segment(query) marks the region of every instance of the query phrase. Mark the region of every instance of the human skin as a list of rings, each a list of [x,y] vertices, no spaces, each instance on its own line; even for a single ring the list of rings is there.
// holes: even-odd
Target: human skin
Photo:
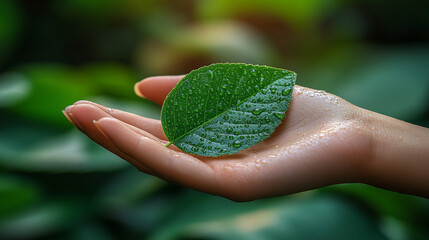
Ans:
[[[295,85],[291,104],[283,121],[269,138],[239,153],[213,158],[184,153],[172,145],[168,148],[164,146],[168,141],[163,132],[160,121],[109,108],[87,101],[79,101],[65,109],[64,114],[77,128],[93,140],[108,150],[123,158],[143,172],[201,191],[225,197],[235,201],[248,201],[256,199],[294,193],[341,183],[364,183],[395,191],[429,198],[429,129],[414,125],[357,107],[332,94]],[[167,95],[183,76],[160,76],[144,79],[135,85],[135,94],[161,104]]]

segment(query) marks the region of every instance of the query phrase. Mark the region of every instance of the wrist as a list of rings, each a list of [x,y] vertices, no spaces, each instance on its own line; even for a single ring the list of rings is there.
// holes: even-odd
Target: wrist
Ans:
[[[362,182],[371,185],[391,190],[418,195],[428,196],[429,188],[429,181],[428,177],[429,169],[429,129],[414,125],[380,114],[372,112],[367,110],[363,110],[365,118],[363,123],[371,138],[368,157],[362,169]]]

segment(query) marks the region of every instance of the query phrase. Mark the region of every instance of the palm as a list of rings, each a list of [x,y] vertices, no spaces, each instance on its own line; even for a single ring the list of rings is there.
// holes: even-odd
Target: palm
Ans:
[[[167,149],[163,146],[167,141],[162,129],[160,121],[146,118],[117,110],[109,109],[87,101],[80,101],[67,110],[73,122],[94,141],[133,164],[142,171],[199,190],[227,197],[236,200],[250,200],[263,197],[303,191],[331,184],[354,180],[351,169],[354,165],[353,158],[360,159],[360,150],[368,140],[359,130],[358,123],[350,121],[360,111],[356,107],[333,95],[301,87],[295,86],[293,100],[284,120],[268,139],[250,148],[236,154],[213,158],[185,154],[173,146]],[[168,93],[182,77],[158,77],[143,81],[136,86],[145,97],[161,104]]]

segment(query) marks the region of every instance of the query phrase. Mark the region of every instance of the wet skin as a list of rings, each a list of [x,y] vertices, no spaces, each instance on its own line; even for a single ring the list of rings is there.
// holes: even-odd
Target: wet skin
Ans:
[[[168,148],[163,146],[168,142],[163,132],[160,121],[109,108],[87,101],[79,101],[65,109],[64,114],[76,127],[97,143],[126,160],[142,171],[185,186],[238,201],[247,201],[265,197],[294,193],[334,184],[350,182],[361,182],[424,196],[429,192],[429,186],[418,187],[411,191],[391,183],[394,179],[378,177],[377,167],[381,164],[380,148],[387,147],[379,144],[378,134],[385,135],[384,128],[380,127],[378,131],[374,131],[374,127],[389,124],[399,124],[409,131],[425,130],[420,136],[425,141],[429,134],[427,129],[413,125],[359,108],[332,94],[299,86],[295,86],[291,103],[284,119],[272,136],[250,148],[235,154],[215,158],[191,155],[182,152],[172,145]],[[135,85],[135,94],[153,101],[162,104],[166,96],[183,76],[165,76],[145,79]],[[411,179],[409,183],[413,185],[415,180]]]

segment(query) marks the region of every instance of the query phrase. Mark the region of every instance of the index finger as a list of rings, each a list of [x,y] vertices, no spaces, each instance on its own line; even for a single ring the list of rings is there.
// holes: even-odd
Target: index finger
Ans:
[[[134,87],[135,93],[139,96],[153,101],[161,105],[162,105],[166,97],[169,93],[184,76],[185,75],[179,75],[177,76],[159,76],[146,78],[141,81],[136,83]]]

